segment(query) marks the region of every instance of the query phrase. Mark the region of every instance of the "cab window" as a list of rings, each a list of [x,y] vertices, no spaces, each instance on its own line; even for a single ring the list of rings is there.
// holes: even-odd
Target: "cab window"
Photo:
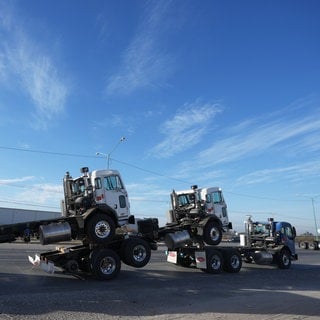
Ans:
[[[123,186],[120,177],[117,175],[114,175],[110,176],[104,177],[104,188],[107,190],[112,190],[123,189]]]
[[[285,235],[290,239],[293,239],[295,237],[294,234],[294,233],[291,227],[290,226],[286,226],[281,228],[281,232]]]
[[[221,203],[222,201],[222,196],[220,191],[217,191],[212,193],[213,202],[216,203]]]
[[[97,189],[101,189],[102,187],[101,178],[96,178],[95,181],[95,188]]]

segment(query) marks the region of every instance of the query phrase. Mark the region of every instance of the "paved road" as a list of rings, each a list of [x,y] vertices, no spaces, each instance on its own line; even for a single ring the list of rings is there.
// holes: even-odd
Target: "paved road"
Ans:
[[[280,270],[275,267],[244,264],[242,270],[237,274],[224,273],[217,275],[210,275],[195,269],[187,269],[166,263],[163,253],[164,248],[154,252],[150,263],[142,269],[136,269],[123,265],[121,273],[115,280],[102,282],[92,279],[80,280],[74,277],[62,274],[49,275],[29,265],[27,261],[27,255],[41,252],[49,248],[34,244],[14,243],[10,244],[0,244],[0,319],[70,319],[138,319],[143,320],[160,319],[206,320],[210,319],[225,320],[275,319],[279,320],[290,319],[300,320],[320,319],[320,251],[297,250],[300,258],[289,270]]]

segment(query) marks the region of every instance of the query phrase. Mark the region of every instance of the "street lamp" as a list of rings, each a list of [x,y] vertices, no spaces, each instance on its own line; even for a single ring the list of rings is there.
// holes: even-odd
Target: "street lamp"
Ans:
[[[312,203],[313,213],[315,226],[316,234],[316,241],[318,241],[318,230],[316,216],[314,202],[314,200],[315,202],[314,197],[311,198]]]
[[[314,201],[315,203],[315,198],[319,197],[320,195],[320,194],[312,196],[305,194],[298,194],[298,196],[302,196],[307,197],[310,199],[311,199],[312,206],[313,212],[314,223],[315,227],[316,237],[315,237],[317,242],[319,239],[318,234],[319,230],[318,229],[316,215]]]
[[[121,137],[120,139],[110,152],[106,154],[105,153],[97,152],[96,155],[103,155],[107,157],[107,169],[109,169],[109,167],[110,163],[111,155],[119,145],[121,142],[125,141],[126,138],[125,137]]]

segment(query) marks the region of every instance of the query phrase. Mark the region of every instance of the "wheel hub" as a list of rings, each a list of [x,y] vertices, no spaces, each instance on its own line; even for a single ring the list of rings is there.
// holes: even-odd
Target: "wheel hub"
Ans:
[[[96,225],[95,230],[96,236],[100,238],[105,238],[109,236],[110,232],[111,231],[110,226],[107,221],[99,221]]]

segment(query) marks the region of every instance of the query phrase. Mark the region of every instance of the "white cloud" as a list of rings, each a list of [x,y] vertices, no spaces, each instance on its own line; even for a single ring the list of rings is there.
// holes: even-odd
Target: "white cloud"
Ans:
[[[24,182],[32,180],[36,179],[35,178],[34,176],[27,176],[25,177],[18,178],[4,179],[0,179],[0,184],[8,185],[17,183],[18,182]]]
[[[279,181],[280,180],[288,180],[297,182],[302,181],[310,177],[314,177],[316,175],[320,175],[320,161],[312,161],[305,163],[282,167],[267,169],[258,170],[242,176],[237,179],[236,184],[241,185],[247,185],[259,183]]]
[[[168,120],[160,126],[160,132],[165,136],[163,141],[158,144],[150,151],[150,155],[159,158],[167,158],[186,150],[194,146],[200,142],[203,135],[208,132],[208,125],[217,113],[221,112],[221,107],[217,104],[206,103],[204,104],[198,101],[194,102],[195,103],[185,105],[184,107],[175,114],[173,118]]]
[[[198,156],[199,162],[204,166],[210,166],[214,164],[230,162],[236,161],[251,156],[255,156],[267,151],[277,146],[281,145],[285,147],[296,145],[300,140],[300,148],[311,147],[302,143],[306,136],[315,135],[319,135],[320,127],[320,123],[319,110],[315,110],[315,114],[302,116],[301,114],[297,116],[291,117],[284,112],[280,118],[272,119],[265,118],[247,122],[242,125],[238,125],[235,127],[242,130],[235,130],[235,128],[230,128],[231,135],[216,142],[209,148],[201,152]]]
[[[197,153],[194,158],[179,163],[179,166],[175,172],[175,176],[181,176],[189,180],[194,176],[201,176],[206,180],[208,171],[216,174],[214,181],[225,179],[233,172],[237,175],[233,179],[233,183],[242,184],[264,183],[282,180],[297,182],[307,177],[310,178],[318,176],[320,172],[319,163],[313,160],[318,158],[318,154],[320,147],[319,139],[320,131],[320,111],[315,100],[309,97],[298,101],[287,107],[272,113],[243,121],[232,125],[219,127],[217,121],[215,132],[215,141],[207,148]],[[205,174],[200,173],[205,169]]]
[[[45,51],[44,48],[39,47],[35,40],[26,33],[23,25],[19,24],[18,19],[9,11],[10,17],[6,23],[0,24],[0,32],[2,39],[0,46],[0,81],[10,90],[19,90],[29,97],[34,107],[33,116],[36,121],[33,122],[33,126],[41,129],[46,128],[49,123],[62,113],[64,112],[65,104],[68,92],[68,88],[65,82],[59,74],[58,68],[54,65],[53,60]]]
[[[18,197],[16,197],[19,201],[23,202],[27,202],[42,205],[53,205],[59,207],[61,198],[63,197],[63,189],[61,185],[56,185],[46,183],[48,184],[36,184],[31,186],[24,191],[20,193]]]
[[[147,7],[140,25],[134,37],[123,54],[121,63],[118,71],[113,75],[109,79],[107,87],[107,93],[112,94],[117,93],[128,94],[142,87],[155,87],[164,85],[165,79],[171,74],[173,67],[172,58],[167,54],[165,54],[163,49],[160,49],[160,36],[165,28],[164,20],[167,13],[170,8],[170,2],[155,1],[157,2],[150,2]]]

